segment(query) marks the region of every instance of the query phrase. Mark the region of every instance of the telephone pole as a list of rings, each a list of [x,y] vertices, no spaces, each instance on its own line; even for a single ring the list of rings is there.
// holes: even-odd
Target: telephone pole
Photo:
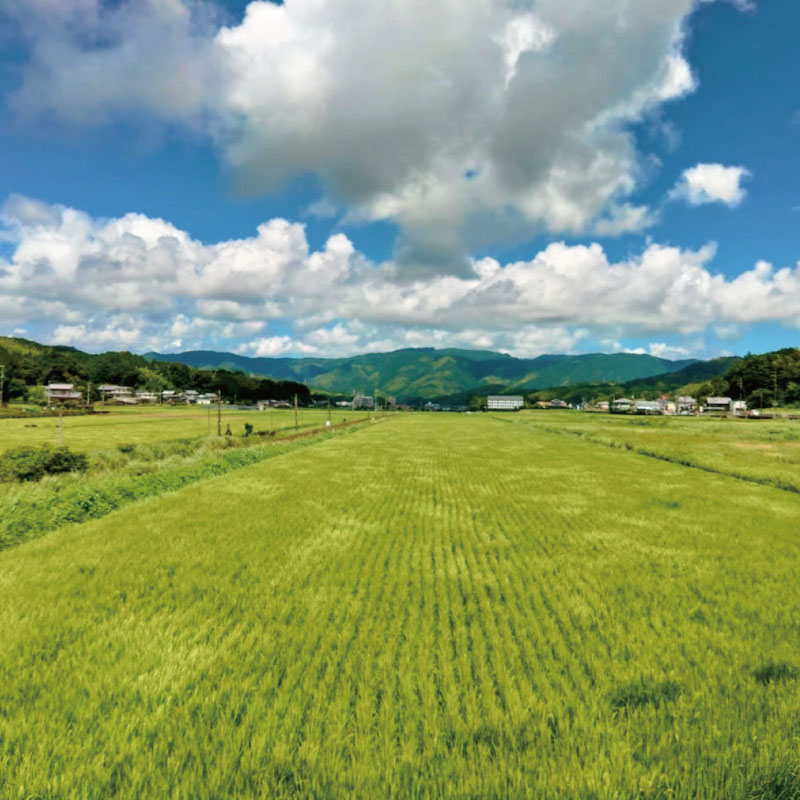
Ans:
[[[774,393],[773,406],[777,407],[778,404],[777,399],[778,395],[777,372],[776,368],[773,372]],[[2,400],[2,394],[0,391],[0,403]]]
[[[328,398],[327,403],[327,421],[329,427],[331,424],[331,407],[330,398]]]
[[[4,407],[4,397],[3,390],[4,392],[5,370],[5,365],[0,365],[0,408]]]
[[[298,397],[296,392],[294,395],[294,406],[295,426],[295,430],[298,430],[299,427],[298,422]]]
[[[221,393],[218,389],[217,395],[218,425],[218,436],[222,436],[221,427]]]

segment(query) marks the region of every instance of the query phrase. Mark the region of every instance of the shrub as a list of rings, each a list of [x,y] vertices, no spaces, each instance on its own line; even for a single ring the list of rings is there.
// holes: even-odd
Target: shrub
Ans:
[[[52,448],[46,445],[39,448],[22,446],[8,450],[0,458],[0,481],[37,481],[47,474],[57,474],[75,471],[85,471],[88,466],[88,460],[86,455],[81,453],[74,453],[66,447]]]

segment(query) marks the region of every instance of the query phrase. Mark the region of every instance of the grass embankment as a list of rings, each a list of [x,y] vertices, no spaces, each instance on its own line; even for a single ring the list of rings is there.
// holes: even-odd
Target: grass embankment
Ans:
[[[800,792],[800,707],[797,621],[800,617],[799,497],[545,431],[514,415],[505,425],[487,416],[417,415],[363,429],[143,503],[0,554],[0,796],[43,798],[171,797],[175,798],[400,797],[753,800],[796,798]]]
[[[114,450],[95,451],[90,454],[90,469],[88,473],[47,477],[38,483],[0,484],[0,550],[43,535],[66,524],[101,517],[135,501],[158,495],[308,446],[323,437],[335,435],[341,429],[352,430],[356,420],[330,429],[307,429],[283,431],[283,437],[276,440],[257,437],[231,437],[178,440],[145,445],[121,444]]]

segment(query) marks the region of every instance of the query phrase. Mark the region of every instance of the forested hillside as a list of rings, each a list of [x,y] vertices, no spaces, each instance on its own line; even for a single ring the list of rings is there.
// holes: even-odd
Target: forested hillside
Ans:
[[[310,358],[253,358],[210,351],[196,351],[174,354],[146,354],[152,361],[169,360],[206,368],[233,367],[255,374],[285,379],[301,380],[315,388],[331,393],[350,394],[356,391],[393,395],[407,401],[438,398],[479,391],[481,386],[490,391],[527,391],[541,387],[591,382],[617,382],[646,377],[680,369],[692,361],[671,361],[641,354],[544,355],[530,359],[521,359],[497,352],[455,349],[411,348],[385,353],[376,353],[336,359]]]
[[[195,389],[201,392],[220,392],[226,400],[290,399],[296,393],[300,402],[305,404],[310,398],[309,388],[296,381],[278,381],[223,369],[211,370],[199,369],[180,363],[150,361],[144,357],[127,352],[107,352],[99,354],[89,354],[71,347],[49,346],[18,338],[0,337],[0,364],[5,366],[4,400],[38,402],[43,401],[43,393],[40,387],[50,382],[70,382],[85,392],[89,383],[93,384],[93,399],[100,399],[95,390],[98,384],[105,383],[123,385],[131,388],[157,392],[166,389]]]

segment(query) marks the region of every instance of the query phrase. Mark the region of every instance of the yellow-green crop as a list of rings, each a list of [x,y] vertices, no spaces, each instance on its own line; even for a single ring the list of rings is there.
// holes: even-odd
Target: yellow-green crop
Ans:
[[[0,553],[0,796],[11,798],[423,798],[692,798],[702,800],[797,797],[800,790],[800,536],[800,496],[789,491],[692,468],[548,429],[545,416],[403,415],[165,495]]]

